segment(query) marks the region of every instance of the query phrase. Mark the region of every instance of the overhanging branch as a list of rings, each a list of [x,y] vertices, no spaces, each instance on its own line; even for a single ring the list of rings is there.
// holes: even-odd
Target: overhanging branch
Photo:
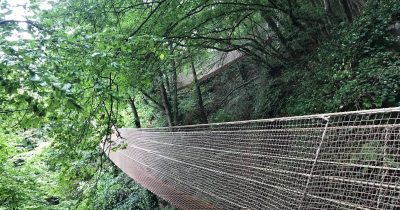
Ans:
[[[40,30],[44,30],[44,28],[40,26],[36,23],[30,20],[0,20],[0,26],[8,24],[17,23],[25,23],[34,27]]]

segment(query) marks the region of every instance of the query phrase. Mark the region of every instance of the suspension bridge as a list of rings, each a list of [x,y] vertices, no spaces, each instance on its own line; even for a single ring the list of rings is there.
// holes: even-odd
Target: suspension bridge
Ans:
[[[227,209],[253,209],[257,210],[274,209],[400,209],[400,108],[383,109],[268,119],[183,126],[167,128],[119,129],[107,141],[104,148],[107,152],[109,157],[119,168],[144,187],[182,210]],[[110,150],[119,145],[125,145],[124,149]]]

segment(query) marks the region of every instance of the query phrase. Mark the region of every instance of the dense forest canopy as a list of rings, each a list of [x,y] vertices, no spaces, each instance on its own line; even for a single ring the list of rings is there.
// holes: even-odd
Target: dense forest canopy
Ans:
[[[83,209],[165,209],[170,207],[141,188],[109,162],[99,147],[101,140],[112,133],[113,128],[126,127],[153,127],[237,120],[399,106],[400,98],[400,2],[396,0],[153,0],[62,0],[27,0],[16,3],[11,0],[0,0],[0,209],[74,208]],[[240,77],[221,76],[206,82],[198,80],[196,74],[200,65],[220,52],[235,51],[243,52],[247,58],[226,72],[239,72]],[[193,84],[189,90],[178,90],[178,78],[180,74],[194,74]],[[215,90],[224,87],[234,88],[225,95]],[[12,15],[14,10],[26,11],[21,18]]]

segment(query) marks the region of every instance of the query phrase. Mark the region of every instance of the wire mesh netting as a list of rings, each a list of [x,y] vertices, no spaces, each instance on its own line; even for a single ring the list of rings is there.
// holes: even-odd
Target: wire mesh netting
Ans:
[[[120,168],[143,186],[181,209],[322,209],[400,209],[400,108],[385,109],[293,117],[175,127],[171,128],[118,129],[107,144],[108,148],[123,144],[126,148],[108,152],[110,159]]]

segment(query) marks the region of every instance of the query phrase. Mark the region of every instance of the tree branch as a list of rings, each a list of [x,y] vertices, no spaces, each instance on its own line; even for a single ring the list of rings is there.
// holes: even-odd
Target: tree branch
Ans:
[[[0,111],[0,114],[6,114],[11,113],[25,111],[29,109],[18,109],[16,110],[8,110]]]
[[[16,23],[25,23],[34,27],[40,30],[45,30],[45,29],[32,21],[28,20],[0,20],[0,27],[1,25]]]
[[[145,91],[141,90],[140,91],[145,97],[156,105],[158,109],[163,110],[164,110],[164,107],[160,104],[162,103],[158,102],[147,93]]]
[[[138,28],[129,35],[128,40],[131,37],[135,36],[141,29],[150,19],[156,12],[160,7],[166,0],[161,0],[163,1],[158,2],[158,4],[150,13],[145,19],[139,26]]]
[[[245,82],[240,85],[239,85],[231,90],[220,102],[221,107],[222,106],[226,100],[231,94],[232,96],[232,93],[241,88],[252,82],[258,78],[258,76],[255,77]]]

